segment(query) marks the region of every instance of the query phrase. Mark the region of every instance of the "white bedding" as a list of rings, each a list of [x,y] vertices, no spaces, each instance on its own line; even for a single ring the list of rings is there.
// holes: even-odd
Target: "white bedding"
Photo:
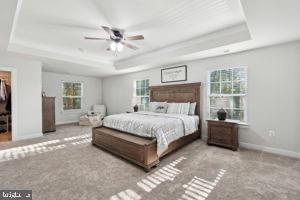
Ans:
[[[134,112],[136,113],[110,115],[104,118],[103,123],[104,126],[141,136],[146,137],[153,138],[157,138],[157,154],[160,155],[167,149],[169,144],[179,138],[192,133],[198,129],[199,120],[198,116],[191,116],[179,114],[171,114],[148,112]]]

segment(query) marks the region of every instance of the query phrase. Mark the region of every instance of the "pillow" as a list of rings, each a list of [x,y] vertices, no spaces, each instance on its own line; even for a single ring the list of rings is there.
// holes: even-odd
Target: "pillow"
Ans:
[[[196,102],[192,102],[194,103],[190,103],[189,111],[189,115],[194,115],[195,113],[196,106]]]
[[[168,107],[167,112],[169,114],[183,114],[188,115],[189,113],[190,103],[168,103]]]
[[[150,102],[149,105],[149,111],[159,113],[166,113],[167,109],[167,102]]]
[[[178,104],[176,103],[168,103],[167,113],[169,114],[176,113],[177,113],[178,109]]]

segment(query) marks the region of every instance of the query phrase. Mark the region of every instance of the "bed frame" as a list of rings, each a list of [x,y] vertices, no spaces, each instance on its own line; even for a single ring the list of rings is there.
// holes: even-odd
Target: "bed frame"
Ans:
[[[156,139],[151,139],[142,137],[105,127],[99,127],[93,128],[92,135],[92,144],[110,152],[114,154],[122,157],[142,167],[147,171],[150,171],[152,167],[159,165],[159,159],[196,139],[201,138],[201,120],[200,120],[198,130],[192,134],[182,137],[177,140],[170,143],[168,148],[163,154],[158,157],[156,150]],[[187,84],[176,84],[170,85],[154,86],[150,87],[150,101],[152,102],[156,101],[161,102],[165,101],[170,102],[197,102],[195,114],[199,116],[199,120],[200,118],[200,89],[201,83],[191,83]]]

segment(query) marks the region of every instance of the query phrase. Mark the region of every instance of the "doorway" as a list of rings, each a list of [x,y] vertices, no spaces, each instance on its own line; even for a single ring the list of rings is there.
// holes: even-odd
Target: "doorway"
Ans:
[[[9,71],[0,71],[0,142],[5,141],[11,141],[12,139],[12,95],[11,97],[12,91],[12,79],[11,72]]]

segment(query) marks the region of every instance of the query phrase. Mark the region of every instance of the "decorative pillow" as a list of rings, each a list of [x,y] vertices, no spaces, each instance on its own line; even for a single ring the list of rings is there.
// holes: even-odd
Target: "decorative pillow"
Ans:
[[[167,102],[150,102],[149,105],[149,111],[159,113],[166,113],[167,109]]]
[[[167,112],[169,114],[183,114],[188,115],[189,113],[190,103],[168,103],[168,107]]]
[[[167,113],[170,114],[177,113],[178,109],[178,104],[176,103],[168,103]]]
[[[196,102],[192,102],[194,103],[190,103],[189,111],[189,115],[194,115],[195,113],[196,106]]]

